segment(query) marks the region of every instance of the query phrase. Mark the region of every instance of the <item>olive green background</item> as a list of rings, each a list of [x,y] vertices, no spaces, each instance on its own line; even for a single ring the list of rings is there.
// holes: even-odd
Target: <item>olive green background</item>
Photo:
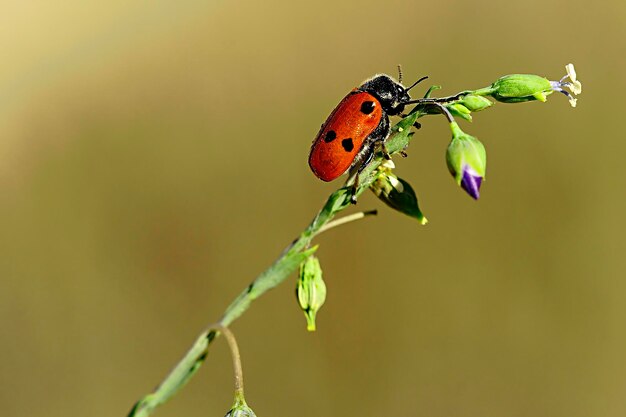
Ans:
[[[329,194],[342,184],[317,181],[306,164],[310,143],[329,112],[349,90],[376,72],[394,73],[402,63],[407,84],[423,74],[444,87],[441,94],[485,86],[501,75],[517,72],[535,73],[559,80],[567,63],[574,62],[584,89],[576,109],[556,93],[545,103],[498,105],[460,126],[484,142],[490,159],[480,201],[475,202],[454,184],[443,159],[450,132],[441,116],[426,118],[405,159],[396,161],[397,173],[414,185],[429,223],[426,227],[387,208],[368,192],[351,211],[378,208],[380,215],[330,231],[317,241],[329,293],[315,333],[309,335],[294,296],[295,277],[259,300],[232,327],[241,345],[248,402],[260,416],[545,416],[626,416],[625,138],[623,134],[626,36],[626,3],[619,1],[432,2],[128,1],[105,2],[7,2],[0,17],[0,412],[1,416],[122,416],[161,380],[207,324],[217,319],[233,298],[303,229]],[[232,402],[232,372],[226,344],[221,340],[212,347],[207,363],[180,394],[156,412],[157,416],[222,416]]]

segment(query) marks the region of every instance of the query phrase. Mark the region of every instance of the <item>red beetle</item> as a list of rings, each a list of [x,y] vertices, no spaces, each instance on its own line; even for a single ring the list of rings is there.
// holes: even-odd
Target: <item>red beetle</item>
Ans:
[[[406,104],[412,104],[408,91],[426,77],[419,80],[407,89],[398,81],[385,74],[379,74],[367,80],[348,94],[333,111],[322,126],[312,145],[309,157],[309,165],[314,174],[324,181],[331,181],[358,165],[351,202],[356,203],[355,193],[358,186],[358,175],[368,164],[372,158],[377,145],[381,145],[384,153],[389,158],[383,145],[390,132],[389,116],[402,114]]]

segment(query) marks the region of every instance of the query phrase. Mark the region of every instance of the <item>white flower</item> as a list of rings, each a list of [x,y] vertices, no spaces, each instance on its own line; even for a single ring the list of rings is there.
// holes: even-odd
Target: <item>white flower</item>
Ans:
[[[577,95],[581,93],[582,91],[582,86],[581,82],[577,80],[576,76],[576,72],[573,64],[569,63],[571,64],[566,65],[567,77],[568,75],[571,81],[570,84],[570,88],[573,94]]]
[[[576,107],[577,99],[572,96],[577,95],[582,92],[582,86],[581,82],[577,80],[576,72],[573,64],[566,64],[566,70],[567,74],[559,81],[550,81],[551,86],[554,91],[560,92],[567,96],[572,107]],[[567,91],[566,88],[572,92]]]

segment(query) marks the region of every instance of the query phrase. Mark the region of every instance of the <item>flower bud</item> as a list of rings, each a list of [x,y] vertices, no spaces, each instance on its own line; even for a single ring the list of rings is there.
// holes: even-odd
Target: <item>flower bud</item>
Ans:
[[[388,163],[392,166],[393,162],[389,161],[378,168],[379,172],[374,182],[370,185],[370,189],[384,202],[392,208],[418,220],[420,224],[425,225],[428,221],[420,210],[416,195],[410,184],[394,175]]]
[[[246,403],[242,392],[238,392],[235,396],[235,401],[232,407],[227,413],[224,417],[257,417],[253,411]]]
[[[559,92],[567,96],[572,107],[576,107],[577,99],[573,97],[582,92],[582,84],[578,79],[573,64],[569,63],[566,67],[566,75],[558,81],[551,81],[541,76],[529,74],[515,74],[502,77],[495,82],[489,87],[485,89],[477,90],[477,92],[490,95],[497,100],[502,102],[511,103],[523,102],[537,100],[545,102],[548,95],[555,91]]]
[[[455,116],[462,118],[471,122],[472,121],[471,110],[467,108],[467,107],[460,103],[452,103],[454,104],[447,105],[446,108]]]
[[[304,313],[307,321],[307,331],[316,331],[316,326],[315,322],[316,314],[325,302],[326,294],[326,287],[322,277],[322,270],[318,259],[314,256],[309,256],[300,266],[300,271],[296,291],[297,298],[300,306]]]
[[[538,100],[544,102],[546,101],[546,96],[552,93],[552,87],[549,80],[541,76],[529,74],[513,74],[502,77],[492,84],[493,93],[491,94],[497,101],[508,103],[514,103]]]
[[[493,105],[493,102],[485,97],[472,94],[468,94],[462,98],[459,102],[461,104],[471,112],[477,112],[485,109]]]
[[[226,417],[256,417],[256,416],[252,409],[245,404],[237,406],[236,406],[231,409],[225,416]]]
[[[469,195],[475,199],[479,199],[479,191],[483,180],[485,176],[486,166],[486,155],[485,148],[479,140],[472,136],[467,134],[461,130],[457,123],[454,122],[450,124],[453,135],[446,153],[447,166],[456,181]]]

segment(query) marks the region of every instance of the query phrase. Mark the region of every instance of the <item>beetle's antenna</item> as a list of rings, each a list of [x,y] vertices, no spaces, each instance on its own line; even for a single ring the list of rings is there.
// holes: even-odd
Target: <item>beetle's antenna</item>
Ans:
[[[409,87],[404,91],[408,91],[407,92],[421,82],[429,78],[427,77],[429,76],[423,76],[423,77],[419,79]]]
[[[402,74],[402,69],[400,64],[399,63],[397,67],[398,69],[398,75],[399,73],[398,82],[401,83],[402,83],[403,73]]]

